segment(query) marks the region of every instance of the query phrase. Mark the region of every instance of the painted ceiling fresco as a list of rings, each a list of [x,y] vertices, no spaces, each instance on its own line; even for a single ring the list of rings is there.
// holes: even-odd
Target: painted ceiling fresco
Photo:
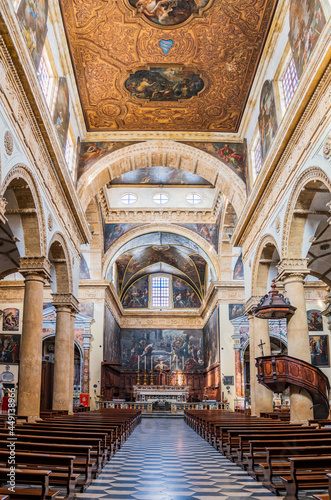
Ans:
[[[112,152],[116,151],[132,144],[132,142],[81,142],[80,145],[79,157],[78,166],[77,181],[94,163]]]
[[[277,0],[252,0],[248,2],[233,0],[121,0],[115,2],[108,0],[60,0],[61,8],[87,129],[91,131],[178,130],[188,130],[231,132],[237,131],[272,18]]]
[[[206,262],[200,255],[192,253],[192,249],[178,246],[163,245],[159,247],[154,245],[152,246],[143,246],[131,249],[130,252],[125,252],[116,260],[118,276],[118,288],[120,297],[124,297],[131,284],[143,275],[155,272],[153,268],[156,264],[165,263],[174,275],[179,274],[185,277],[186,281],[194,290],[201,299],[204,295],[205,281]]]
[[[175,168],[158,166],[160,167],[152,167],[144,168],[128,172],[115,179],[108,183],[108,187],[115,185],[141,185],[143,184],[147,186],[152,185],[163,185],[180,186],[185,185],[204,186],[212,186],[212,184],[198,175],[193,173]]]

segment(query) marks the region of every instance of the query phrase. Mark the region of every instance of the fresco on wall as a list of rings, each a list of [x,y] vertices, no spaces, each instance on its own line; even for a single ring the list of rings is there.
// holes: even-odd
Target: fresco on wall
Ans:
[[[210,154],[219,160],[221,160],[225,163],[246,183],[247,169],[247,155],[245,143],[217,142],[183,142],[186,144],[194,147]]]
[[[121,236],[127,232],[134,228],[142,225],[143,224],[138,224],[123,223],[119,224],[105,224],[104,243],[104,252],[106,252],[115,241]]]
[[[204,290],[205,285],[206,273],[206,268],[207,264],[205,260],[201,255],[197,254],[191,254],[190,257],[194,264],[198,273],[201,285],[201,286]]]
[[[244,313],[245,309],[244,304],[229,304],[229,320],[231,320],[235,319],[244,315]]]
[[[155,245],[151,246],[142,246],[131,250],[132,259],[129,262],[126,268],[123,282],[123,286],[129,285],[131,279],[136,279],[141,271],[144,271],[151,266],[160,262],[168,265],[173,268],[174,273],[176,268],[181,271],[187,278],[192,286],[195,287],[198,293],[202,293],[202,289],[196,267],[193,262],[189,257],[190,253],[190,249],[180,247],[176,247],[168,245]],[[125,261],[124,263],[128,261],[128,252],[125,257]]]
[[[57,131],[63,151],[65,150],[65,148],[67,137],[70,117],[69,112],[69,92],[66,77],[60,77],[58,84],[58,90],[56,102],[53,115],[53,122]]]
[[[263,85],[260,98],[260,111],[258,120],[261,144],[262,155],[263,159],[266,155],[278,128],[276,112],[275,100],[272,80],[266,80]]]
[[[42,52],[44,45],[47,33],[48,0],[21,0],[17,10],[17,15],[27,42],[28,48],[33,60],[36,69],[38,69]]]
[[[184,22],[193,14],[198,14],[199,10],[207,6],[210,0],[195,0],[194,2],[187,0],[175,0],[171,2],[167,0],[160,0],[159,2],[155,2],[148,0],[129,0],[130,5],[136,9],[137,13],[142,15],[146,19],[158,25],[167,26],[177,25]]]
[[[146,99],[152,101],[177,101],[180,99],[188,99],[198,94],[204,88],[204,83],[198,74],[183,67],[153,67],[152,69],[138,70],[127,79],[125,83],[126,89],[135,97],[139,99]]]
[[[16,308],[7,308],[3,310],[3,331],[18,331],[19,329],[19,310]]]
[[[206,324],[203,330],[203,336],[205,363],[206,368],[219,361],[219,352],[218,329],[218,309],[216,306],[209,319]]]
[[[215,224],[193,223],[186,223],[184,224],[178,224],[178,225],[186,228],[194,232],[205,239],[209,244],[213,246],[217,252],[218,246],[218,226]]]
[[[79,303],[79,311],[80,313],[93,318],[94,314],[94,303],[92,302],[86,302],[82,303]]]
[[[127,252],[123,254],[116,260],[117,269],[118,281],[119,288],[121,288],[127,267],[133,256],[133,254],[128,252]]]
[[[20,343],[21,339],[21,335],[14,335],[0,334],[0,363],[18,363],[19,361]]]
[[[148,288],[148,276],[144,276],[133,283],[125,294],[123,299],[122,304],[124,308],[148,308],[148,295],[149,297]]]
[[[323,331],[323,318],[321,312],[321,311],[313,309],[314,310],[308,310],[307,312],[308,330],[311,331]]]
[[[183,185],[206,186],[211,186],[211,183],[199,176],[190,172],[170,167],[157,166],[157,167],[148,167],[127,172],[108,183],[108,186],[117,185],[139,185],[143,184],[147,186],[152,185]]]
[[[85,259],[83,255],[81,255],[80,265],[79,272],[79,279],[90,279],[90,275],[89,268]]]
[[[120,334],[120,328],[108,307],[106,305],[105,310],[105,326],[104,349],[104,360],[108,362],[120,362],[121,355]]]
[[[290,24],[289,39],[297,72],[299,80],[308,62],[312,52],[323,29],[326,23],[326,20],[319,0],[291,0],[290,7]]]
[[[310,344],[311,364],[315,366],[320,366],[329,367],[329,352],[328,335],[310,335],[309,338]]]
[[[173,278],[173,302],[174,308],[197,308],[201,306],[201,302],[194,289],[183,280],[179,278]]]
[[[159,329],[121,329],[121,359],[122,367],[126,369],[151,369],[162,360],[173,370],[201,370],[204,368],[203,353],[203,341],[202,330],[194,329],[189,330]]]
[[[243,280],[244,278],[244,268],[242,258],[242,253],[238,258],[235,265],[233,273],[233,280]]]
[[[118,150],[133,144],[132,142],[81,142],[80,145],[79,158],[77,176],[77,180],[96,162],[110,153]]]

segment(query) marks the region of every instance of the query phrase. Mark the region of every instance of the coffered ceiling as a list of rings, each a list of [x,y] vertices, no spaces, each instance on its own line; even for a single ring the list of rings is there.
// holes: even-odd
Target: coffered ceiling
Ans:
[[[180,131],[237,132],[271,21],[277,0],[60,0],[61,7],[87,129],[94,132],[107,131]]]

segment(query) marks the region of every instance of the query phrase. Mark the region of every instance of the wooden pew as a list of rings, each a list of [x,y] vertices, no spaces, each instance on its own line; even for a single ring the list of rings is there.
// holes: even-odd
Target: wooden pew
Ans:
[[[92,483],[92,473],[93,463],[91,459],[91,446],[77,445],[69,445],[44,443],[19,441],[15,441],[15,448],[16,452],[40,453],[66,455],[75,456],[73,472],[80,474],[77,484],[84,490]],[[0,440],[0,449],[7,451],[8,449],[8,440]]]
[[[283,500],[298,500],[298,492],[300,488],[307,490],[307,489],[328,488],[328,477],[325,472],[331,472],[331,454],[330,456],[316,457],[289,457],[290,465],[290,471],[289,475],[284,475],[280,477],[286,490],[286,494]]]
[[[277,495],[278,490],[282,488],[282,484],[276,484],[275,477],[290,473],[290,462],[288,461],[288,457],[308,456],[321,456],[325,455],[327,456],[331,455],[331,442],[328,446],[321,441],[315,444],[312,441],[305,444],[302,443],[298,446],[289,447],[291,446],[274,447],[266,448],[266,461],[259,464],[262,470],[264,477],[262,485]]]
[[[74,474],[73,469],[73,462],[76,457],[68,455],[45,454],[27,453],[15,451],[15,467],[22,470],[29,469],[46,469],[52,472],[49,479],[50,485],[63,486],[66,490],[66,494],[65,499],[70,500],[75,497],[75,487],[79,477],[79,474]],[[0,450],[0,467],[6,468],[8,464],[9,450]]]
[[[0,494],[5,495],[9,495],[10,499],[15,498],[21,500],[34,499],[32,500],[40,499],[38,500],[55,499],[59,492],[58,490],[49,490],[49,477],[51,474],[51,470],[27,470],[15,469],[15,482],[16,484],[14,492],[9,489],[10,485],[0,487]],[[8,475],[10,472],[10,468],[0,468],[0,484],[8,484]],[[24,488],[24,485],[31,485],[33,484],[40,485],[40,489],[32,488]]]

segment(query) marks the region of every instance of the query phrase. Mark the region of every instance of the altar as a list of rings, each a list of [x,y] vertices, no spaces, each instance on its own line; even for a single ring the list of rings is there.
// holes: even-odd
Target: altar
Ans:
[[[133,387],[134,393],[134,397],[136,402],[148,402],[152,403],[156,402],[163,403],[167,402],[170,403],[176,403],[174,402],[184,403],[188,401],[189,393],[189,386],[183,386],[179,385],[173,386],[140,385],[136,385]]]

